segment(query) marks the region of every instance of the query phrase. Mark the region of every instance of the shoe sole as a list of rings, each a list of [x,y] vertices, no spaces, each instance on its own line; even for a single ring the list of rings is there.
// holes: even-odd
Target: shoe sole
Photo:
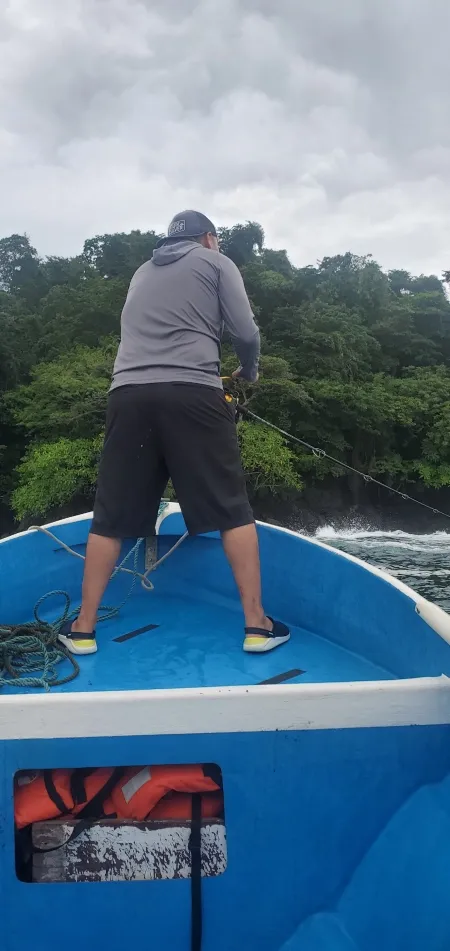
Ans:
[[[245,641],[242,649],[246,652],[253,653],[258,653],[267,652],[273,650],[278,647],[286,643],[290,638],[290,634],[282,637],[272,638],[268,638],[264,644],[260,646],[245,646]]]
[[[92,654],[97,652],[98,648],[96,642],[93,646],[85,647],[78,647],[75,642],[74,639],[66,637],[63,635],[59,635],[58,638],[63,645],[73,654],[78,655],[85,655]]]

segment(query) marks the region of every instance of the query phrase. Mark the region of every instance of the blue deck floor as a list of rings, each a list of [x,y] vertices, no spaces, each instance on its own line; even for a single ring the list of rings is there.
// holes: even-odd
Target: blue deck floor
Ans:
[[[216,605],[183,597],[160,595],[155,591],[150,594],[137,590],[118,617],[99,624],[97,634],[99,650],[97,654],[79,658],[81,672],[75,681],[58,689],[66,691],[140,689],[249,685],[296,670],[302,671],[296,677],[289,676],[288,683],[391,679],[393,675],[363,658],[300,628],[293,628],[290,643],[264,655],[245,654],[242,650],[242,615],[232,606]],[[152,624],[157,625],[154,629],[133,633]],[[129,634],[133,635],[121,641],[114,640]],[[61,675],[65,669],[65,664],[58,667]]]

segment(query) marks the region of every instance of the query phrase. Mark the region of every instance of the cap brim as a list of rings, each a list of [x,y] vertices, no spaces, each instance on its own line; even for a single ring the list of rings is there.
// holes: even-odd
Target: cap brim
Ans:
[[[170,236],[165,236],[159,239],[156,245],[156,249],[160,247],[165,243],[169,241],[177,241],[188,240],[198,238],[205,234],[212,233],[217,239],[217,233],[214,231],[202,231],[194,234],[186,234],[186,233]]]

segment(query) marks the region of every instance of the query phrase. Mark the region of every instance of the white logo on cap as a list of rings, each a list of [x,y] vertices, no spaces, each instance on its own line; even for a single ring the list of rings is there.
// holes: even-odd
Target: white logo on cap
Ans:
[[[168,232],[168,236],[172,236],[180,233],[185,232],[186,226],[186,220],[176,220],[170,224]]]

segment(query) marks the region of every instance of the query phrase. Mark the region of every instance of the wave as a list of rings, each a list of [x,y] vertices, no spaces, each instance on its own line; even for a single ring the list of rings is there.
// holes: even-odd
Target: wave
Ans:
[[[420,578],[429,579],[431,583],[435,578],[446,578],[450,576],[450,569],[444,568],[431,569],[429,568],[419,568],[409,567],[402,569],[395,569],[391,568],[386,570],[393,575],[400,578],[402,577],[411,578]]]
[[[422,534],[408,533],[401,530],[388,531],[374,530],[363,530],[358,528],[336,529],[331,525],[326,525],[316,530],[315,537],[321,540],[352,541],[377,540],[400,544],[417,541],[423,545],[428,543],[435,544],[440,543],[450,545],[450,533],[439,531],[428,534]]]
[[[428,534],[417,534],[405,532],[401,530],[387,531],[354,528],[336,529],[331,524],[318,529],[315,535],[317,539],[329,544],[352,550],[357,549],[357,553],[362,557],[375,557],[378,550],[380,558],[382,549],[385,553],[385,557],[395,557],[395,552],[400,556],[402,552],[410,552],[423,555],[447,555],[450,548],[450,533],[439,531]]]

